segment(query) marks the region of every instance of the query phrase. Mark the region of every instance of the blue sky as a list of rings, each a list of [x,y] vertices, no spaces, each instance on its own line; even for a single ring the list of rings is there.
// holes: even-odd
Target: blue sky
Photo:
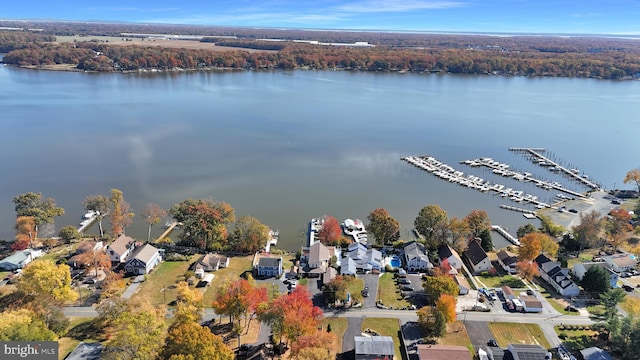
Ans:
[[[0,12],[0,19],[32,19],[96,21],[114,21],[231,26],[369,30],[492,32],[573,33],[592,34],[640,34],[640,0],[369,0],[320,0],[316,1],[296,0],[191,0],[120,1],[34,0],[26,3],[11,1],[3,3]]]

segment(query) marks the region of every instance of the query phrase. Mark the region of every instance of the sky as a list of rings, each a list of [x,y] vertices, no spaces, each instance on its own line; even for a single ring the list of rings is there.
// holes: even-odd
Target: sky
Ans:
[[[314,1],[300,0],[136,0],[85,1],[69,0],[33,0],[26,3],[15,1],[6,1],[0,8],[0,19],[21,19],[124,22],[279,28],[403,31],[464,32],[600,34],[640,35],[640,0],[318,0]]]

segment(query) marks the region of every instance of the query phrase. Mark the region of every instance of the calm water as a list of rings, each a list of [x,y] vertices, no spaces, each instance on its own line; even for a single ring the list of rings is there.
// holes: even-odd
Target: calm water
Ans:
[[[284,72],[192,73],[152,75],[67,73],[24,70],[0,66],[0,237],[14,238],[12,197],[23,192],[36,191],[55,198],[68,214],[57,220],[57,225],[76,224],[84,212],[80,204],[86,196],[120,188],[138,214],[148,201],[168,207],[186,198],[212,198],[229,202],[238,216],[249,214],[282,231],[280,247],[291,249],[299,247],[309,218],[330,214],[341,220],[348,217],[364,219],[371,210],[382,206],[401,221],[405,238],[420,207],[438,203],[452,216],[462,217],[475,208],[487,209],[494,223],[504,225],[513,231],[527,220],[519,214],[497,208],[506,200],[445,182],[400,161],[400,157],[413,154],[430,154],[459,169],[495,181],[490,173],[458,164],[461,160],[488,156],[522,170],[535,172],[548,179],[557,179],[506,149],[511,146],[545,147],[610,188],[621,185],[626,171],[639,166],[638,155],[640,83],[574,79],[327,72]],[[500,179],[502,184],[537,194],[543,200],[552,198],[556,192],[545,192],[525,184]],[[146,238],[145,224],[139,216],[127,234]],[[582,191],[579,185],[564,180],[565,185]]]

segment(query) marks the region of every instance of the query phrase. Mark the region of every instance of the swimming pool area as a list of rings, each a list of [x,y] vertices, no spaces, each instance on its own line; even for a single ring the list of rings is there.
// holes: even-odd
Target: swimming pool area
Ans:
[[[400,268],[401,264],[400,258],[397,256],[393,256],[390,261],[390,265],[394,268]]]

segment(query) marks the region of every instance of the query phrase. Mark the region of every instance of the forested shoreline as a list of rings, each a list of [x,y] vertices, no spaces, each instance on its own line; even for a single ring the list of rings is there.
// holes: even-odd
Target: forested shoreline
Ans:
[[[216,46],[234,47],[238,50],[213,50],[155,46],[129,45],[96,41],[82,41],[82,35],[74,43],[56,43],[52,34],[12,31],[0,32],[0,51],[6,51],[3,63],[26,67],[43,67],[60,64],[69,64],[79,71],[93,71],[108,72],[160,70],[164,71],[205,69],[282,70],[302,69],[311,70],[339,70],[385,72],[395,71],[420,73],[443,72],[462,74],[479,74],[617,79],[640,79],[640,41],[634,39],[537,37],[518,36],[502,37],[471,35],[450,35],[359,33],[320,32],[313,34],[321,41],[367,41],[375,47],[326,46],[288,41],[269,42],[257,40],[260,35],[280,40],[303,39],[309,34],[299,31],[266,33],[258,31],[251,37],[247,35],[246,30],[240,31],[245,37],[232,39],[205,37],[202,42],[215,42]],[[233,30],[226,30],[223,34],[231,34]],[[114,35],[106,30],[106,35]]]

